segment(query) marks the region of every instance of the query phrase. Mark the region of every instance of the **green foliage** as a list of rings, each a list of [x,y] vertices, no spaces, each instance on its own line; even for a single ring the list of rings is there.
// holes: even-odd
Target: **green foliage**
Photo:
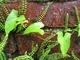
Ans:
[[[41,34],[42,36],[44,33],[45,32],[41,29],[40,28],[44,27],[44,24],[42,22],[38,22],[33,24],[32,24],[28,27],[26,29],[23,34],[28,34],[32,32],[37,32]]]
[[[26,12],[27,4],[27,0],[21,0],[22,2],[22,8],[20,12],[20,16],[22,14],[23,16]]]
[[[33,56],[38,49],[38,44],[36,44],[36,46],[32,48],[32,52],[31,52],[27,55],[32,56]]]
[[[38,21],[41,21],[47,12],[49,7],[53,2],[49,3],[48,3],[41,15],[38,19]]]
[[[49,45],[48,45],[43,54],[43,55],[40,56],[39,60],[45,60],[45,59],[48,55],[52,48],[54,48],[57,44],[58,46],[58,42],[54,42],[56,43],[53,43]]]
[[[8,16],[9,12],[9,11],[6,6],[3,2],[2,0],[0,4],[0,5],[4,11],[7,16]]]
[[[5,20],[5,19],[1,11],[0,14],[0,22],[3,23],[4,26]]]
[[[16,22],[18,11],[14,10],[13,9],[7,18],[5,24],[5,29],[6,35],[10,33],[10,31],[12,31],[16,26]]]
[[[67,32],[63,35],[63,32],[59,31],[58,34],[57,39],[58,37],[58,41],[60,44],[60,48],[63,55],[65,57],[68,50],[70,46],[70,40],[71,34]]]
[[[43,56],[43,50],[46,45],[47,45],[51,38],[55,36],[55,34],[52,34],[45,39],[44,40],[40,46],[37,56],[38,56],[38,59],[42,54]]]
[[[2,52],[7,42],[6,42],[8,38],[7,34],[5,37],[4,35],[4,37],[0,43],[0,52]]]
[[[18,11],[16,10],[12,10],[8,17],[7,18],[5,24],[5,29],[6,35],[10,33],[15,27],[16,29],[16,27],[19,23],[24,21],[25,19],[24,15],[22,15],[18,17]]]
[[[75,6],[76,16],[78,21],[78,25],[76,25],[76,27],[75,31],[79,32],[78,33],[78,36],[80,36],[80,19],[78,9],[75,5],[74,8]]]
[[[61,53],[53,53],[55,54],[50,54],[46,56],[44,60],[58,60],[64,57],[63,56]]]
[[[8,38],[7,34],[6,36],[2,36],[2,38],[0,44],[0,60],[6,60],[6,57],[4,52],[3,51],[5,46],[7,42],[6,42]]]
[[[32,57],[26,54],[25,54],[21,56],[19,56],[13,59],[14,60],[34,60]]]
[[[68,24],[69,14],[67,12],[65,20],[65,29],[68,29]]]
[[[50,50],[59,44],[58,42],[55,42],[47,46],[47,49],[46,47],[45,51],[49,50],[52,51]]]
[[[65,29],[62,31],[67,32],[71,32],[72,31],[69,27],[68,29],[68,24],[69,14],[67,12],[65,19]]]
[[[44,52],[42,56],[41,54],[41,58],[40,56],[39,60],[44,60],[46,56],[47,56],[50,51],[51,50],[47,50],[45,53]]]
[[[0,3],[4,1],[2,0],[0,0]]]
[[[0,31],[4,31],[5,30],[4,27],[5,19],[1,11],[0,13]]]
[[[6,57],[4,52],[0,52],[0,60],[6,60]]]
[[[0,31],[4,31],[4,26],[0,21]]]
[[[33,56],[38,49],[38,46],[37,43],[35,47],[33,47],[32,51],[28,54],[25,53],[25,55],[19,56],[14,58],[13,60],[34,60],[32,56]]]
[[[77,56],[76,58],[76,56],[72,51],[72,56],[74,59],[75,60],[80,60]]]

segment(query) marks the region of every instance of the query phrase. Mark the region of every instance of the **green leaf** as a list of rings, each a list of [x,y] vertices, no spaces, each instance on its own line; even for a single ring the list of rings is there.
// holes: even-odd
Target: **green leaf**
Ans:
[[[79,23],[76,27],[75,31],[78,32],[78,38],[80,35],[80,25]]]
[[[53,53],[55,54],[50,54],[46,56],[44,60],[58,60],[64,57],[62,55],[61,53]]]
[[[2,0],[0,0],[0,3],[4,1]]]
[[[32,57],[26,54],[24,55],[22,55],[14,58],[13,60],[34,60]]]
[[[74,59],[75,60],[80,60],[73,52],[72,50],[72,56]]]
[[[41,34],[42,36],[44,33],[45,32],[41,29],[40,28],[44,27],[44,24],[42,22],[38,22],[33,24],[32,24],[28,27],[26,29],[23,34],[28,34],[33,32],[37,32]]]
[[[24,15],[21,15],[17,18],[18,19],[16,20],[20,22],[25,20],[26,19]]]
[[[58,34],[58,41],[60,44],[60,48],[63,55],[65,57],[68,50],[70,46],[70,40],[71,34],[67,32],[66,32],[64,36],[63,37],[63,32],[59,31]]]
[[[11,30],[12,31],[16,26],[16,20],[18,15],[18,11],[14,10],[13,9],[7,18],[5,24],[5,30],[6,34],[9,34]]]
[[[80,24],[78,24],[78,36],[80,36]]]

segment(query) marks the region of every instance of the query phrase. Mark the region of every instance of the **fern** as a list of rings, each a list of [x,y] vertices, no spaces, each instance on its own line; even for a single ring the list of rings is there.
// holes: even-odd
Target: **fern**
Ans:
[[[59,44],[58,42],[54,42],[56,43],[52,43],[51,45],[48,45],[46,49],[45,50],[45,51],[50,50],[55,47],[55,46]]]
[[[1,21],[4,25],[5,19],[3,15],[1,11],[0,13],[0,23]]]
[[[58,60],[64,57],[63,56],[61,53],[55,53],[53,54],[48,55],[43,59],[46,60]]]
[[[7,36],[2,36],[2,38],[0,44],[0,60],[6,60],[6,56],[4,52],[3,51],[4,48],[7,42],[8,36],[6,35]]]
[[[52,3],[52,2],[48,4],[47,4],[46,8],[44,10],[41,15],[38,19],[38,21],[41,21],[47,12],[47,11],[49,7]]]
[[[21,56],[19,56],[13,59],[14,60],[34,60],[32,57],[26,54],[25,54]]]
[[[40,58],[39,60],[44,60],[45,58],[46,57],[47,57],[52,48],[54,48],[57,44],[58,46],[58,42],[56,42],[50,45],[48,45],[48,46],[45,50],[43,54]]]
[[[5,36],[4,37],[0,43],[0,52],[3,51],[4,48],[7,42],[8,36],[7,35]]]
[[[27,1],[26,0],[22,0],[22,8],[20,12],[20,14],[24,15],[26,12],[27,5]]]
[[[7,16],[9,15],[9,11],[4,3],[5,2],[1,2],[0,4],[4,11]]]
[[[44,60],[44,59],[48,54],[50,51],[50,49],[48,50],[42,55],[41,56],[39,59],[40,60]]]
[[[45,39],[44,40],[41,45],[40,47],[37,55],[39,59],[39,57],[44,53],[42,53],[45,46],[47,45],[51,38],[52,38],[56,35],[54,34],[52,34]]]
[[[0,32],[3,31],[4,31],[4,26],[0,21]]]
[[[38,49],[38,44],[36,44],[36,47],[33,47],[32,52],[31,52],[27,55],[32,56],[33,56]]]

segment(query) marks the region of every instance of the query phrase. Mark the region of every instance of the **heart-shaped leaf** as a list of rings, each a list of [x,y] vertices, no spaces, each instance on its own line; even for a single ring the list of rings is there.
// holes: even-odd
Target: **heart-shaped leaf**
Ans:
[[[32,24],[28,27],[26,29],[23,34],[28,34],[33,32],[37,32],[41,34],[42,36],[44,33],[45,32],[41,29],[40,28],[44,27],[44,24],[42,22],[38,22],[33,24]]]
[[[67,32],[66,31],[65,35],[62,34],[64,33],[60,31],[59,30],[58,35],[57,39],[58,37],[58,41],[60,44],[60,48],[63,55],[64,56],[66,56],[66,54],[70,46],[70,40],[71,34]]]

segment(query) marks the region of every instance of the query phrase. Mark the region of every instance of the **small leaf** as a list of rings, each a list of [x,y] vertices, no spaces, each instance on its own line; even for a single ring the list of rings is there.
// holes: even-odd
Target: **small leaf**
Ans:
[[[59,31],[58,34],[58,41],[60,44],[60,48],[63,55],[65,57],[68,50],[70,46],[70,40],[71,34],[67,32],[66,32],[64,36],[63,37],[63,32]]]
[[[28,34],[33,32],[37,32],[41,34],[42,36],[44,33],[45,32],[41,29],[40,28],[44,27],[44,24],[42,22],[38,22],[33,24],[32,24],[28,27],[26,29],[23,34]]]
[[[18,22],[23,21],[26,19],[24,15],[20,15],[17,19],[17,21],[20,21]]]
[[[18,11],[14,10],[13,9],[7,18],[5,24],[5,30],[6,34],[9,34],[11,30],[12,31],[16,26],[16,20],[18,15]]]

